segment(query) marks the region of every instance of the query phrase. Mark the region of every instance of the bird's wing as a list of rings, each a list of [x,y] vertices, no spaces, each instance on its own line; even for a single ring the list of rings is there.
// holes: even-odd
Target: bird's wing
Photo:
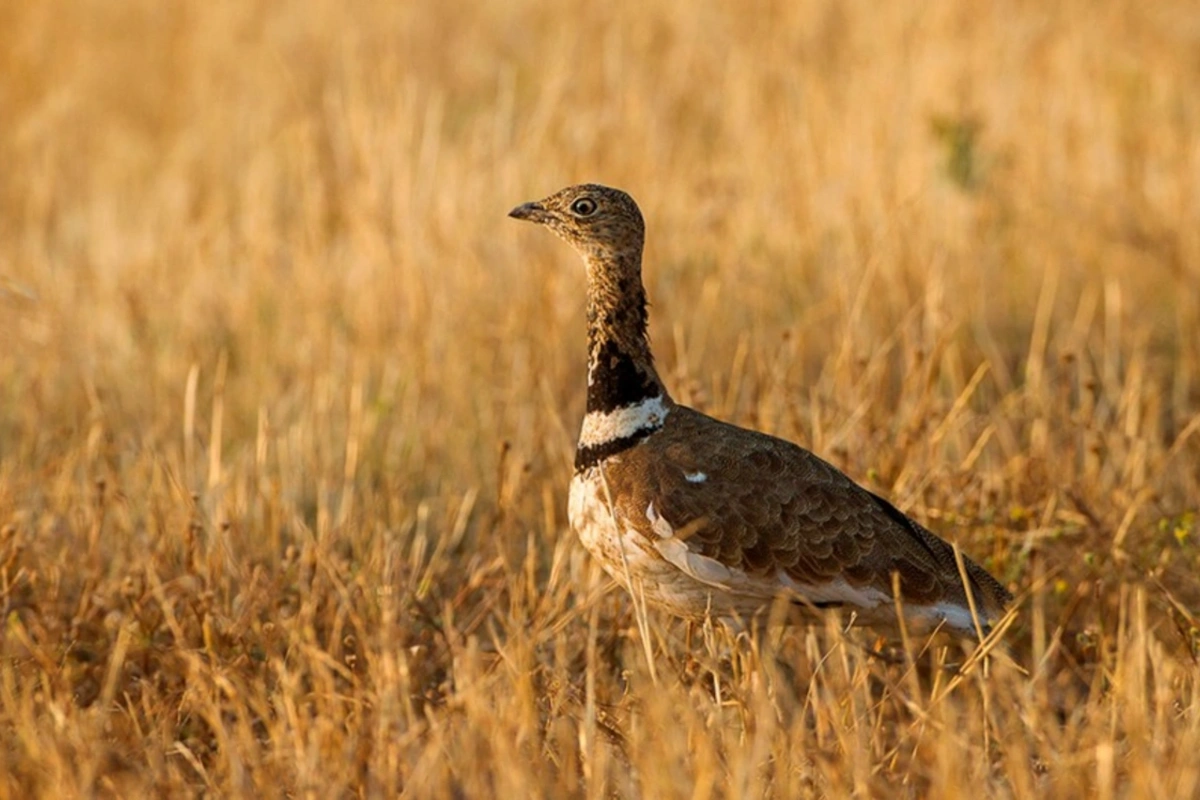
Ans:
[[[899,575],[902,598],[909,602],[931,605],[946,602],[965,607],[966,598],[952,547],[812,453],[786,441],[723,423],[687,408],[676,407],[663,430],[619,458],[610,478],[624,484],[613,493],[623,499],[622,515],[644,531],[665,558],[704,582],[725,587],[733,574],[771,581],[806,595],[813,603],[861,605],[892,598],[892,573]],[[1003,609],[1011,596],[980,566],[963,558],[977,605],[989,617]]]

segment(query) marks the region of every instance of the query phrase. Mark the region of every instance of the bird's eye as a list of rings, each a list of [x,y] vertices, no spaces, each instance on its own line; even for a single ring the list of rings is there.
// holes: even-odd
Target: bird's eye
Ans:
[[[591,198],[584,197],[576,200],[569,208],[575,215],[582,217],[589,216],[595,212],[597,207],[595,202]]]

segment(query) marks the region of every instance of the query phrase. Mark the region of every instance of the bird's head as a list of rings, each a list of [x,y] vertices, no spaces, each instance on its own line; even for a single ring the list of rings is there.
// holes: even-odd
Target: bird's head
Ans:
[[[644,239],[644,222],[638,206],[630,196],[622,191],[596,184],[583,184],[565,188],[543,199],[523,204],[511,210],[508,216],[544,225],[576,249],[585,260],[626,255],[640,256]]]

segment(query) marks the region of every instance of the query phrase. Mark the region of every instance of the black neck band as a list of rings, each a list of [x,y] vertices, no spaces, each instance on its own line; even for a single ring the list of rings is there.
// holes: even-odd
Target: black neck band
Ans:
[[[579,472],[596,465],[605,459],[631,448],[656,431],[659,428],[645,428],[636,431],[628,436],[589,446],[579,446],[576,451],[575,462],[575,471]]]

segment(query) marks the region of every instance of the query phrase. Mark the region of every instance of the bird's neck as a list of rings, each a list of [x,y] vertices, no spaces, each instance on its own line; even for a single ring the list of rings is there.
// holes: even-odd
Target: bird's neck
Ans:
[[[607,413],[657,397],[666,397],[666,392],[655,370],[647,329],[647,303],[637,264],[620,263],[620,257],[612,259],[618,263],[595,263],[599,259],[589,261],[588,278],[588,379],[587,412]]]
[[[626,256],[592,257],[588,259],[588,373],[587,410],[576,459],[577,468],[585,467],[634,444],[662,426],[673,404],[655,369],[647,331],[647,302],[640,276],[640,252]]]

